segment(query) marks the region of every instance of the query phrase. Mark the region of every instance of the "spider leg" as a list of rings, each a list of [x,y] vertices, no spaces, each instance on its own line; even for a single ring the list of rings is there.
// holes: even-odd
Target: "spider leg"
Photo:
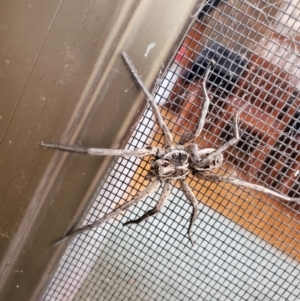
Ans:
[[[254,184],[234,178],[224,176],[216,175],[208,175],[200,172],[193,174],[199,178],[213,182],[224,182],[233,184],[237,186],[241,186],[265,193],[265,194],[274,196],[279,198],[285,201],[290,202],[300,203],[300,198],[292,198],[260,185]]]
[[[168,181],[167,180],[164,184],[163,190],[158,202],[154,208],[148,211],[142,216],[141,217],[134,220],[131,220],[123,224],[124,225],[134,224],[138,224],[143,221],[161,211],[170,194],[171,190],[171,183]]]
[[[160,127],[163,132],[164,136],[164,143],[166,148],[172,145],[173,139],[173,138],[170,131],[164,121],[162,117],[154,99],[151,94],[145,86],[138,74],[136,69],[131,60],[127,54],[127,53],[123,52],[122,55],[124,60],[130,71],[136,82],[141,89],[145,95],[148,102],[151,107],[152,110]]]
[[[237,143],[240,139],[238,124],[238,118],[240,114],[245,108],[248,104],[247,102],[238,112],[233,115],[233,131],[234,137],[227,142],[216,150],[203,159],[198,165],[201,166],[203,166],[207,164],[212,161],[215,157],[221,154],[227,149],[231,146]]]
[[[194,242],[191,235],[191,230],[193,225],[197,218],[199,209],[198,206],[198,201],[192,191],[188,184],[185,180],[179,180],[181,187],[182,190],[187,198],[191,204],[193,208],[192,214],[188,230],[188,234],[190,242],[194,245]]]
[[[71,237],[79,234],[89,230],[93,228],[97,227],[120,214],[123,211],[128,209],[134,205],[136,205],[139,201],[148,196],[153,192],[157,190],[161,183],[160,180],[156,180],[152,182],[142,191],[137,193],[137,195],[130,201],[113,210],[111,213],[107,214],[98,220],[92,223],[82,227],[78,229],[72,230],[67,233],[66,236],[58,240],[53,244],[56,245],[62,242]]]
[[[49,148],[57,149],[63,151],[78,153],[83,153],[91,155],[104,156],[109,156],[132,157],[143,157],[149,155],[160,155],[165,152],[164,151],[155,147],[150,146],[145,148],[133,150],[113,149],[109,149],[89,148],[85,148],[81,147],[64,145],[43,143],[44,142],[37,144],[42,147]]]
[[[203,129],[206,118],[208,111],[209,105],[211,101],[209,96],[207,92],[206,85],[207,80],[210,73],[212,64],[214,64],[214,61],[211,61],[208,65],[202,82],[205,99],[202,110],[201,117],[200,117],[198,122],[197,127],[194,133],[192,132],[187,132],[183,134],[179,142],[179,144],[184,144],[193,140],[199,136]]]

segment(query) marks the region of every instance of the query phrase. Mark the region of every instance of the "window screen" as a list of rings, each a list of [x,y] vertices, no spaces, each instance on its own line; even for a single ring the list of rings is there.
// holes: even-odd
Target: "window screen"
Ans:
[[[299,300],[300,290],[300,243],[299,204],[289,202],[240,186],[204,181],[191,176],[187,179],[199,202],[200,212],[193,229],[194,246],[189,242],[187,232],[192,209],[179,186],[175,184],[166,205],[161,212],[138,225],[122,226],[126,221],[137,218],[155,205],[160,195],[161,189],[123,214],[101,226],[75,237],[63,257],[43,300],[265,300]],[[300,197],[299,179],[300,147],[299,118],[299,1],[228,1],[206,1],[194,18],[190,28],[164,74],[157,82],[154,95],[166,123],[177,141],[184,132],[193,130],[202,113],[203,97],[202,80],[209,61],[215,62],[207,82],[207,87],[211,102],[203,131],[196,141],[201,148],[218,148],[232,138],[232,115],[247,102],[247,110],[242,112],[239,119],[239,131],[241,139],[224,153],[224,163],[218,173],[263,186],[291,197]],[[150,167],[148,159],[120,158],[115,160],[104,181],[99,184],[99,191],[83,224],[91,223],[127,201],[149,184],[144,178]],[[149,144],[162,147],[163,137],[149,107],[144,113],[126,147],[131,150]]]

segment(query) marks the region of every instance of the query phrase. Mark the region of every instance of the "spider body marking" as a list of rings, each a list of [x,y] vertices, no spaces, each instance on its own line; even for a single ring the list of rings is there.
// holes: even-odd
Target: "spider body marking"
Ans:
[[[198,144],[192,143],[186,147],[184,146],[178,145],[172,148],[168,151],[161,157],[158,157],[154,160],[150,162],[151,168],[145,179],[150,179],[154,177],[164,181],[167,180],[173,180],[184,179],[191,173],[209,171],[211,171],[221,166],[223,162],[223,158],[222,154],[215,157],[210,161],[208,165],[202,166],[201,164],[201,160],[211,153],[215,152],[215,149],[209,148],[198,151]]]
[[[159,126],[163,133],[164,141],[164,148],[160,148],[149,146],[139,149],[132,150],[112,149],[85,148],[73,146],[56,144],[40,143],[38,145],[44,147],[70,152],[102,156],[139,157],[152,156],[150,161],[151,167],[146,179],[151,181],[149,185],[143,190],[139,192],[131,200],[120,206],[93,223],[74,230],[70,230],[65,236],[54,243],[57,244],[69,238],[99,226],[126,210],[135,205],[141,200],[153,193],[162,185],[162,192],[156,206],[137,219],[126,222],[125,225],[133,223],[138,223],[160,212],[170,194],[172,186],[175,181],[179,181],[180,187],[192,207],[192,213],[188,229],[188,237],[192,244],[194,244],[191,234],[192,227],[197,217],[199,209],[199,204],[192,190],[187,183],[186,179],[190,174],[200,179],[207,180],[213,182],[225,182],[259,191],[282,199],[286,201],[300,203],[300,198],[292,198],[262,186],[246,182],[235,178],[223,176],[213,173],[209,173],[221,166],[223,162],[223,154],[225,150],[238,142],[240,138],[238,128],[238,115],[248,106],[246,105],[238,110],[233,116],[233,131],[234,137],[217,149],[208,148],[199,150],[198,146],[194,141],[201,133],[205,122],[210,102],[210,98],[206,89],[206,83],[208,76],[211,71],[211,65],[216,64],[213,60],[208,65],[202,82],[204,97],[204,101],[201,115],[199,119],[194,132],[185,132],[178,143],[174,145],[172,136],[160,113],[154,99],[141,80],[133,64],[127,54],[123,52],[123,58],[134,79],[145,95],[146,99],[154,114]]]

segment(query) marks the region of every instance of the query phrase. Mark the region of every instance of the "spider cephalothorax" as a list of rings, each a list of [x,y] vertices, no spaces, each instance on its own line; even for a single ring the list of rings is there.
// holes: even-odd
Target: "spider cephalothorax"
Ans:
[[[181,138],[178,144],[173,144],[173,138],[161,115],[157,106],[153,98],[139,77],[135,68],[126,53],[123,53],[123,57],[135,80],[144,93],[149,104],[164,135],[164,148],[160,148],[149,146],[141,149],[131,150],[85,148],[53,144],[40,143],[39,145],[44,147],[58,149],[64,151],[104,156],[139,157],[152,156],[150,161],[151,167],[146,179],[151,180],[147,188],[137,194],[133,199],[122,205],[100,219],[93,223],[67,233],[65,237],[55,243],[60,243],[67,238],[78,234],[100,225],[136,204],[141,200],[155,191],[162,185],[163,187],[161,195],[155,207],[147,212],[141,217],[135,220],[129,221],[124,224],[138,223],[155,214],[161,210],[171,191],[172,184],[179,180],[180,186],[186,197],[191,204],[193,209],[188,230],[189,238],[193,245],[191,234],[191,230],[198,214],[198,201],[185,179],[190,175],[194,175],[200,179],[207,180],[214,182],[225,182],[240,186],[247,187],[282,199],[289,202],[295,202],[300,203],[300,198],[292,198],[267,188],[233,178],[210,173],[222,165],[224,151],[239,140],[238,121],[238,117],[242,110],[246,110],[247,104],[239,109],[233,117],[233,127],[234,137],[223,145],[217,149],[208,148],[199,150],[198,146],[194,141],[201,133],[204,125],[210,101],[206,88],[206,83],[213,61],[208,65],[203,80],[203,87],[204,99],[201,116],[194,132],[186,132]]]

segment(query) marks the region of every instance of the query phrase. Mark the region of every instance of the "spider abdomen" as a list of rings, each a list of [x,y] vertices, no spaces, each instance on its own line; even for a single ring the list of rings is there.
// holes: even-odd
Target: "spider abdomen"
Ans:
[[[217,154],[212,157],[212,159],[207,162],[202,162],[202,160],[206,159],[209,155],[215,152],[217,150],[210,148],[206,148],[208,149],[203,149],[198,152],[199,158],[200,158],[199,161],[192,164],[191,165],[193,171],[211,171],[222,166],[223,162],[223,155],[221,154]]]
[[[215,153],[216,149],[211,148],[207,148],[199,150],[198,145],[195,143],[191,143],[185,147],[186,152],[188,152],[190,159],[189,166],[190,164],[190,169],[192,172],[197,171],[210,171],[215,169],[221,166],[223,162],[223,156],[224,155]],[[211,156],[211,159],[208,158]]]

